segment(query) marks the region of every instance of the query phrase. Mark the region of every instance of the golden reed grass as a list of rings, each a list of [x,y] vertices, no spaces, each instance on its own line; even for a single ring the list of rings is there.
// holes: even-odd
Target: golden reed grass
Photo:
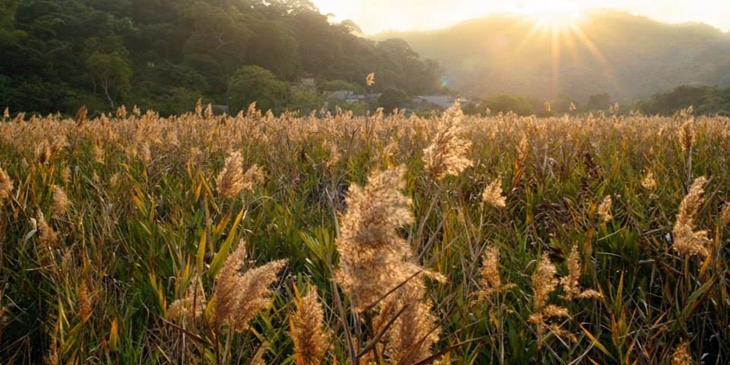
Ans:
[[[53,193],[53,202],[51,207],[51,211],[54,216],[60,217],[66,214],[71,204],[64,190],[60,187],[56,185],[52,185],[51,189]]]
[[[375,319],[377,332],[398,310],[402,311],[385,335],[386,348],[392,364],[410,364],[424,359],[431,356],[431,347],[438,341],[440,333],[440,327],[436,326],[436,318],[431,312],[432,302],[426,299],[426,288],[422,279],[416,278],[409,281],[384,300],[383,309]]]
[[[458,102],[447,110],[446,110],[438,122],[436,135],[433,137],[431,145],[424,150],[422,158],[427,172],[438,181],[448,175],[458,175],[465,169],[473,165],[473,163],[466,155],[471,146],[471,141],[459,137],[464,131],[463,121],[464,117]]]
[[[243,188],[243,159],[239,151],[234,151],[226,157],[224,167],[220,172],[216,180],[216,184],[219,194],[225,198],[233,198],[239,195]]]
[[[192,321],[202,316],[205,310],[207,303],[203,286],[199,276],[189,284],[184,297],[176,300],[169,305],[167,313],[168,320],[176,320],[185,319],[189,321]]]
[[[255,317],[258,313],[271,305],[273,292],[269,287],[278,279],[277,274],[287,265],[287,260],[277,260],[258,267],[249,269],[242,273],[241,271],[246,266],[246,251],[244,242],[240,241],[236,250],[230,254],[217,276],[214,288],[215,304],[215,322],[218,327],[229,325],[234,332],[243,332],[249,328],[249,321]]]
[[[611,210],[612,210],[612,199],[610,195],[606,195],[600,204],[598,208],[598,214],[604,224],[614,219]]]
[[[354,185],[349,188],[346,200],[348,210],[340,219],[340,234],[336,243],[341,262],[335,276],[350,300],[353,310],[358,313],[371,309],[379,310],[373,321],[375,334],[384,328],[385,324],[395,319],[385,335],[386,347],[393,363],[398,364],[408,361],[417,361],[430,356],[430,347],[438,341],[439,328],[435,325],[436,319],[430,312],[430,302],[425,300],[426,288],[421,273],[441,280],[441,275],[426,272],[414,262],[412,250],[406,241],[398,235],[398,228],[414,223],[414,217],[410,209],[411,200],[399,192],[405,188],[405,167],[396,168],[371,174],[364,188]],[[378,306],[372,306],[379,301]]]
[[[537,341],[538,348],[542,347],[544,340],[546,328],[548,329],[555,335],[569,340],[574,343],[577,339],[573,334],[563,329],[559,325],[550,322],[551,319],[560,318],[568,318],[569,314],[566,308],[554,305],[548,305],[549,298],[552,292],[554,292],[559,282],[556,276],[557,272],[555,265],[552,263],[547,253],[543,253],[539,261],[537,268],[533,274],[531,279],[534,296],[534,313],[528,318],[528,322],[536,325]]]
[[[694,127],[694,119],[689,119],[681,125],[678,131],[678,137],[681,147],[683,151],[689,151],[693,145],[695,141],[696,137],[696,133]]]
[[[700,207],[704,202],[703,193],[704,195],[704,186],[707,182],[706,178],[703,176],[696,179],[692,184],[688,193],[681,202],[673,230],[674,239],[673,248],[680,256],[689,255],[697,255],[702,258],[709,256],[708,243],[709,245],[708,232],[705,230],[695,230],[695,219]]]
[[[243,169],[243,159],[239,150],[229,154],[225,161],[224,167],[217,177],[216,182],[217,189],[221,196],[228,199],[236,197],[244,190],[253,191],[255,184],[263,181],[265,175],[262,168],[255,164],[250,167],[244,174]]]
[[[9,199],[11,195],[14,186],[13,179],[12,181],[6,171],[0,168],[0,208],[5,200]]]
[[[500,253],[499,248],[491,246],[487,246],[482,256],[482,265],[479,271],[481,276],[479,283],[480,288],[476,293],[476,297],[480,300],[487,299],[493,296],[504,292],[516,286],[514,283],[503,284],[499,273]]]
[[[411,255],[411,248],[404,239],[398,235],[398,228],[414,223],[414,217],[410,210],[411,200],[400,193],[405,187],[404,175],[405,167],[398,168],[372,174],[364,188],[354,185],[349,188],[346,203],[348,208],[346,213],[340,216],[340,234],[336,242],[340,260],[339,268],[336,273],[336,277],[350,299],[355,312],[361,312],[384,295],[388,291],[400,284],[403,278],[419,270],[414,266],[406,269],[409,273],[403,273],[404,267],[403,260]]]
[[[643,187],[648,190],[655,190],[657,187],[657,183],[651,170],[647,170],[646,174],[643,178],[641,182],[642,187]]]
[[[324,319],[324,313],[315,287],[310,286],[303,297],[297,290],[294,303],[297,310],[290,317],[290,335],[294,344],[295,354],[298,365],[317,365],[325,363],[325,355],[330,345],[329,335],[323,327]]]
[[[506,198],[503,194],[501,183],[501,179],[495,179],[486,187],[482,194],[482,201],[488,205],[499,208],[506,208]]]
[[[694,364],[692,357],[689,350],[689,341],[683,341],[675,350],[671,357],[671,361],[672,365],[690,365]]]
[[[59,241],[59,235],[47,222],[42,212],[38,211],[36,218],[39,236],[39,240],[43,248],[49,249],[57,246]]]
[[[563,297],[566,300],[597,298],[602,298],[602,294],[594,290],[590,289],[583,291],[580,287],[579,281],[582,274],[582,264],[577,244],[572,245],[571,252],[567,260],[567,264],[569,272],[567,276],[561,278],[560,281],[564,292]]]

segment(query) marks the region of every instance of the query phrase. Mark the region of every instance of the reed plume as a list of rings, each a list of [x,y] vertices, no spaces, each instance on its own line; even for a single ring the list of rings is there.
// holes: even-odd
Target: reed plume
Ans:
[[[9,199],[11,195],[14,186],[13,179],[12,181],[6,171],[0,168],[0,208],[5,200]]]
[[[678,137],[681,147],[683,151],[689,151],[693,145],[695,141],[696,137],[694,126],[694,119],[690,119],[683,123],[680,127],[678,133]]]
[[[540,311],[545,307],[550,295],[555,289],[558,284],[557,273],[556,268],[550,259],[548,253],[543,253],[539,262],[536,270],[533,274],[531,279],[532,283],[532,287],[534,294],[535,307],[536,311]]]
[[[503,285],[499,273],[499,257],[500,253],[498,248],[492,246],[488,246],[482,256],[482,266],[480,270],[481,277],[479,283],[480,290],[476,294],[477,298],[482,299],[490,298],[493,295],[502,293],[514,287],[515,285],[511,283]]]
[[[168,308],[167,315],[168,319],[173,320],[187,319],[189,321],[199,318],[204,313],[207,303],[202,283],[199,277],[194,280],[188,286],[184,298],[178,299],[171,303]]]
[[[90,318],[92,314],[92,302],[89,296],[89,290],[88,285],[86,279],[83,279],[79,285],[78,291],[77,306],[77,311],[79,319],[82,323],[86,323]]]
[[[391,364],[409,364],[423,360],[431,355],[431,347],[439,340],[440,328],[436,324],[436,318],[431,312],[431,302],[424,299],[426,294],[426,288],[421,278],[413,278],[384,300],[383,310],[375,320],[377,332],[389,320],[401,310],[402,310],[386,334],[386,348],[389,355]]]
[[[592,289],[582,291],[580,287],[579,282],[582,271],[582,264],[577,244],[572,245],[571,252],[567,260],[568,269],[569,271],[568,276],[563,277],[559,280],[564,292],[563,297],[566,300],[596,298],[602,298],[602,294]]]
[[[527,160],[530,146],[530,143],[526,134],[522,133],[521,138],[517,148],[518,162],[523,163]]]
[[[327,141],[324,146],[329,152],[329,157],[325,164],[326,168],[331,168],[335,166],[339,161],[341,158],[341,156],[339,152],[336,144],[330,141]]]
[[[253,164],[243,175],[240,186],[242,190],[253,191],[256,184],[260,183],[264,181],[265,175],[264,171],[259,165]]]
[[[216,180],[218,192],[225,198],[232,198],[238,196],[244,187],[243,164],[243,159],[239,151],[232,152],[226,159],[224,167],[219,174]]]
[[[612,220],[613,218],[611,211],[612,207],[612,199],[610,195],[607,195],[602,201],[598,208],[598,214],[604,224]]]
[[[246,266],[246,251],[244,242],[240,241],[238,247],[227,259],[217,278],[214,288],[214,294],[216,298],[215,321],[218,327],[226,325],[230,326],[234,332],[242,332],[248,329],[250,320],[254,318],[261,311],[270,306],[272,301],[271,297],[274,293],[268,287],[276,281],[278,272],[282,270],[287,263],[287,260],[279,260],[268,263],[262,266],[250,269],[242,273],[241,269]]]
[[[340,234],[336,242],[341,261],[335,277],[349,298],[354,312],[361,313],[371,308],[379,311],[373,321],[375,334],[383,328],[385,324],[396,318],[385,336],[386,344],[392,363],[398,364],[404,361],[417,361],[430,355],[430,348],[438,339],[439,330],[435,318],[430,312],[430,302],[424,300],[426,291],[423,275],[445,280],[440,274],[427,272],[416,264],[411,262],[413,253],[406,241],[399,236],[397,229],[415,221],[410,209],[411,201],[399,192],[405,187],[405,168],[401,167],[372,174],[364,188],[354,185],[350,187],[346,201],[348,208],[347,213],[340,217]]]
[[[450,175],[458,175],[465,169],[473,165],[473,162],[465,156],[471,146],[471,142],[459,137],[463,132],[463,120],[464,116],[460,108],[460,104],[457,102],[445,112],[439,120],[436,134],[433,139],[431,145],[424,150],[422,159],[425,165],[425,169],[434,179],[438,180]]]
[[[36,161],[43,165],[49,162],[52,157],[51,145],[49,144],[48,140],[43,140],[40,144],[36,145],[35,154]]]
[[[650,190],[655,190],[657,187],[657,183],[651,170],[648,170],[647,173],[642,180],[641,184],[645,189]]]
[[[57,246],[59,240],[57,232],[50,226],[48,224],[44,217],[43,213],[39,210],[36,219],[37,217],[37,223],[39,235],[39,239],[42,247],[49,249],[53,247]]]
[[[348,207],[346,214],[340,216],[340,235],[336,241],[340,262],[336,277],[349,297],[354,309],[358,312],[362,311],[388,291],[400,284],[403,276],[403,260],[411,255],[411,248],[404,239],[399,236],[397,229],[414,222],[414,217],[410,210],[411,200],[400,193],[405,187],[404,175],[406,170],[402,167],[372,174],[364,188],[354,185],[349,188],[346,203]]]
[[[689,349],[689,341],[683,341],[675,350],[671,357],[671,361],[672,365],[691,365],[694,363],[691,355]]]
[[[704,192],[704,186],[707,182],[706,178],[703,176],[696,179],[691,186],[689,192],[683,199],[680,205],[673,231],[674,239],[673,247],[676,252],[681,255],[697,255],[704,259],[710,253],[707,246],[709,242],[707,230],[695,230],[695,219],[700,207],[705,202],[702,196]]]
[[[66,194],[62,188],[56,185],[52,185],[53,197],[53,203],[51,209],[53,215],[59,217],[63,216],[68,210],[71,204]]]
[[[575,336],[563,330],[559,326],[547,322],[552,318],[561,318],[570,316],[566,308],[553,305],[547,305],[550,294],[554,291],[557,286],[559,281],[556,277],[556,268],[550,259],[548,253],[543,253],[537,268],[532,276],[532,287],[534,294],[534,313],[528,318],[528,322],[536,325],[537,339],[538,348],[542,347],[544,339],[544,333],[546,329],[550,329],[555,335],[572,340]]]
[[[366,85],[369,86],[373,86],[375,83],[375,73],[369,73],[366,77]]]
[[[291,330],[290,335],[293,340],[298,365],[316,365],[324,363],[324,357],[329,345],[329,337],[327,332],[323,328],[324,314],[317,295],[317,290],[313,287],[309,287],[303,298],[297,290],[295,300],[296,312],[290,316],[290,324]]]
[[[495,179],[486,187],[482,194],[482,201],[488,205],[499,208],[503,208],[506,207],[506,198],[503,194],[503,192],[500,179]]]

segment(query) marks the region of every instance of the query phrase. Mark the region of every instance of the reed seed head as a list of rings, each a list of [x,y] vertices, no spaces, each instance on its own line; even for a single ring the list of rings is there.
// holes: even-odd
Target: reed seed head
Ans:
[[[671,360],[673,365],[693,365],[693,360],[689,350],[689,341],[683,341],[675,350],[672,356]]]
[[[369,73],[366,77],[366,85],[369,86],[369,87],[374,85],[375,83],[375,73]]]
[[[175,300],[174,302],[169,305],[167,316],[171,321],[183,319],[190,321],[201,317],[205,310],[207,303],[201,280],[197,278],[188,285],[184,298]]]
[[[293,340],[298,365],[316,365],[324,363],[325,354],[329,346],[329,337],[326,331],[323,330],[324,315],[321,304],[319,301],[316,288],[310,286],[303,298],[297,291],[295,300],[296,312],[290,316],[291,331],[290,335]]]
[[[410,210],[411,200],[400,193],[405,186],[405,168],[399,167],[386,171],[373,173],[364,188],[354,185],[349,188],[346,203],[348,207],[346,214],[340,216],[340,235],[337,239],[337,249],[340,255],[340,262],[336,277],[349,297],[356,311],[362,311],[386,292],[402,282],[401,278],[408,275],[402,261],[412,255],[410,246],[399,236],[398,228],[414,223],[414,217]]]
[[[567,260],[569,272],[568,276],[561,278],[560,282],[563,288],[564,296],[566,300],[571,300],[580,293],[579,281],[582,268],[578,247],[575,243],[572,247],[571,252]]]
[[[495,179],[486,187],[482,195],[482,201],[487,204],[494,207],[501,208],[506,207],[506,198],[503,194],[503,192],[500,179]]]
[[[678,132],[678,136],[681,147],[683,151],[689,151],[693,145],[695,141],[696,137],[694,126],[694,119],[691,118],[681,125]]]
[[[482,258],[482,266],[480,269],[481,276],[480,285],[481,289],[478,293],[479,298],[487,298],[500,291],[502,285],[499,273],[499,249],[492,246],[486,248]]]
[[[219,327],[229,325],[237,333],[242,332],[248,329],[250,320],[271,304],[273,292],[268,287],[276,281],[278,272],[282,270],[287,263],[287,259],[270,262],[262,266],[250,269],[244,273],[240,272],[246,260],[246,251],[244,243],[240,242],[238,247],[227,259],[217,278],[214,290],[216,298],[215,321]]]
[[[657,187],[657,183],[651,170],[648,170],[647,173],[642,180],[641,184],[645,189],[650,190],[655,190]]]
[[[89,296],[89,290],[88,285],[85,279],[79,284],[78,291],[77,311],[80,321],[85,324],[90,318],[92,314],[92,302]]]
[[[466,157],[468,151],[471,147],[471,142],[461,138],[459,136],[463,131],[463,114],[460,108],[459,102],[445,111],[443,116],[439,121],[436,134],[433,139],[431,145],[423,151],[423,161],[427,172],[436,180],[440,180],[446,176],[459,174],[465,169],[473,165],[473,161]]]
[[[225,198],[233,198],[239,195],[244,186],[243,165],[243,159],[239,151],[232,152],[226,159],[224,167],[219,174],[216,180],[218,192]]]
[[[39,239],[42,247],[51,248],[57,246],[59,240],[57,232],[50,226],[48,224],[44,217],[43,213],[40,211],[38,211],[37,218],[37,224],[39,235]]]
[[[535,299],[535,306],[536,312],[542,310],[548,301],[550,295],[555,289],[558,283],[558,279],[556,277],[556,268],[551,261],[547,253],[543,253],[536,270],[532,276],[532,288],[535,294],[534,301]]]
[[[697,255],[703,258],[707,257],[709,253],[708,246],[709,240],[707,230],[695,230],[695,219],[700,207],[704,202],[703,193],[704,195],[704,186],[707,182],[706,178],[703,176],[696,179],[691,186],[689,192],[683,199],[680,205],[673,231],[674,239],[673,248],[679,255]]]
[[[6,171],[0,168],[0,206],[2,206],[3,202],[8,199],[11,195],[14,186],[12,181]]]
[[[59,217],[64,215],[68,210],[71,204],[66,194],[62,188],[56,185],[52,185],[53,197],[53,203],[51,209],[53,215]]]
[[[610,195],[607,195],[602,201],[598,208],[598,214],[604,223],[611,221],[613,218],[611,211],[612,207],[612,199]]]
[[[253,192],[255,185],[263,182],[265,178],[265,174],[263,169],[259,165],[254,164],[245,172],[241,181],[241,188],[248,191]]]

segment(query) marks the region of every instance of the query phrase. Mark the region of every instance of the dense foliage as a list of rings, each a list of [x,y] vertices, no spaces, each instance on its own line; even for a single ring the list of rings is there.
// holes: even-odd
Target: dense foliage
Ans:
[[[376,114],[364,118],[340,113],[325,118],[265,115],[253,109],[237,117],[220,117],[198,106],[196,112],[169,118],[120,108],[116,115],[87,121],[83,109],[75,119],[4,117],[0,130],[0,362],[10,364],[110,363],[297,364],[393,363],[409,364],[449,359],[455,363],[563,364],[567,363],[630,364],[725,364],[730,360],[729,207],[730,119],[697,117],[684,110],[672,118],[633,116],[522,118],[510,113],[486,118],[462,116],[456,109],[427,119]]]
[[[0,95],[0,105],[18,111],[75,113],[80,106],[85,105],[94,112],[111,111],[123,103],[157,110],[165,115],[190,110],[199,96],[215,104],[229,105],[229,97],[241,100],[241,94],[231,91],[230,87],[240,69],[246,66],[259,66],[271,72],[278,81],[295,84],[300,78],[314,78],[321,84],[331,80],[344,80],[364,88],[366,75],[372,72],[378,73],[378,81],[368,91],[377,93],[392,87],[409,95],[434,92],[439,86],[439,69],[435,62],[421,59],[405,42],[397,40],[374,42],[357,36],[357,26],[348,21],[333,25],[308,0],[188,0],[176,1],[154,0],[3,0],[0,4]],[[271,93],[277,95],[277,112],[294,102],[288,84],[282,98],[279,85]]]

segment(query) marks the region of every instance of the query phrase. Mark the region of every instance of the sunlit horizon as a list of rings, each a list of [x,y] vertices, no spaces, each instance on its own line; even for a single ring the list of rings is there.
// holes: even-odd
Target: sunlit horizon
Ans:
[[[431,30],[446,28],[467,20],[480,18],[495,14],[509,13],[533,16],[543,25],[552,27],[561,25],[580,17],[587,11],[598,9],[605,9],[628,12],[635,15],[644,16],[657,21],[675,24],[693,22],[706,24],[727,33],[730,28],[730,6],[723,1],[713,0],[699,0],[690,2],[685,0],[580,0],[524,0],[502,1],[467,0],[402,0],[397,2],[382,0],[311,0],[323,14],[330,14],[333,21],[338,22],[348,19],[354,21],[362,30],[364,34],[371,35],[388,31]]]

